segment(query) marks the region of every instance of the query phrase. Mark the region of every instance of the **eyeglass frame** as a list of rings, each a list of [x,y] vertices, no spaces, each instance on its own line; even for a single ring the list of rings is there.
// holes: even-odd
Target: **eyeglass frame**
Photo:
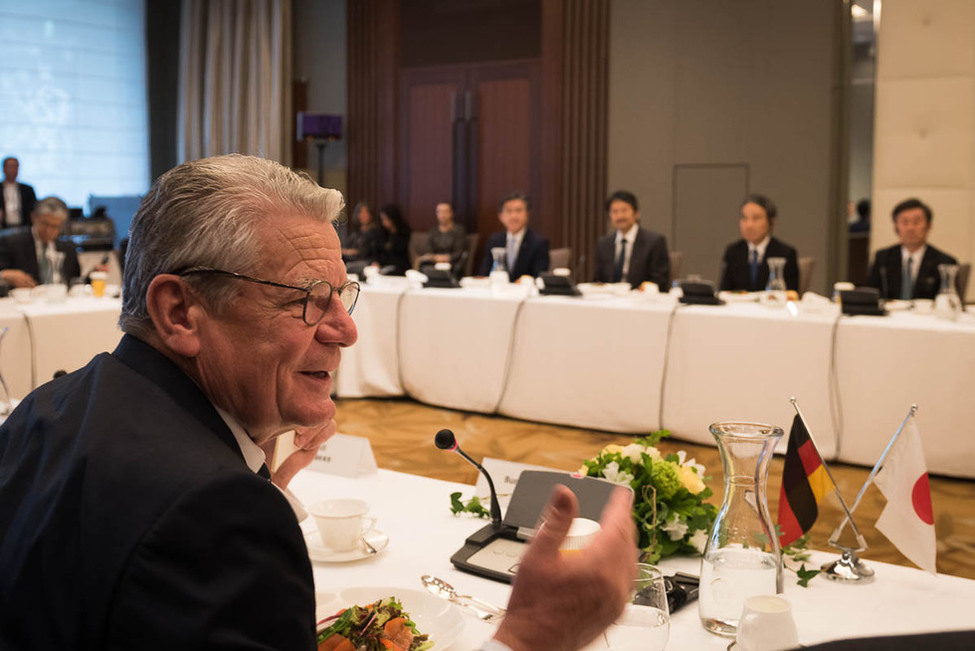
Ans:
[[[336,287],[326,280],[320,279],[312,281],[308,286],[302,287],[256,278],[235,272],[227,271],[204,266],[194,266],[173,273],[181,277],[204,274],[210,274],[233,278],[252,283],[304,292],[302,319],[304,323],[310,326],[316,326],[323,319],[330,304],[333,294],[339,294],[348,287],[354,286],[357,291],[347,311],[350,316],[355,308],[361,288],[358,282],[348,281],[339,287]],[[331,290],[328,295],[328,301],[322,311],[322,316],[313,323],[309,322],[307,315],[307,307],[312,294],[312,290],[323,284],[327,285]]]

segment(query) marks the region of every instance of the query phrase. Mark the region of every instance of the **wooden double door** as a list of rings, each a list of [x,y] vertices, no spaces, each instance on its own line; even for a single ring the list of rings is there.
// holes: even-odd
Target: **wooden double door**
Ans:
[[[446,200],[453,204],[456,218],[468,231],[480,233],[482,245],[488,234],[501,229],[497,219],[497,201],[512,191],[524,192],[533,198],[533,213],[538,214],[545,208],[537,203],[542,184],[541,153],[541,94],[540,67],[536,60],[402,69],[400,90],[399,195],[407,216],[414,228],[425,230],[435,225],[435,205]]]

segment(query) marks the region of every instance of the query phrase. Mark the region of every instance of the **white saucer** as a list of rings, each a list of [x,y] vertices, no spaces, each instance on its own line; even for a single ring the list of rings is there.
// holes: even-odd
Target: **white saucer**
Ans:
[[[328,563],[345,563],[369,558],[376,555],[367,551],[364,545],[350,551],[335,551],[327,548],[322,544],[321,539],[317,530],[313,530],[305,534],[305,540],[310,559],[315,562]],[[371,529],[362,534],[366,541],[380,554],[389,544],[388,535],[376,529]]]

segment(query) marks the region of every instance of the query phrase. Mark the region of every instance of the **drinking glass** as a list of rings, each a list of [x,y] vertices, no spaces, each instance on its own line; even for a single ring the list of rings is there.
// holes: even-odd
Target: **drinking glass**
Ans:
[[[638,574],[634,582],[634,591],[631,601],[626,607],[620,618],[604,632],[605,647],[612,651],[662,651],[666,646],[669,637],[670,619],[665,585],[662,573],[654,566],[646,564],[637,564]]]

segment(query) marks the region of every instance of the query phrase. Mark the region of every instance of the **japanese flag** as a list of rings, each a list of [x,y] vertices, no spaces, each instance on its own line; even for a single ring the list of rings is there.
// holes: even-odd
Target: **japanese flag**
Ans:
[[[936,573],[936,540],[928,476],[919,434],[913,416],[895,444],[883,466],[875,478],[875,483],[888,501],[876,523],[876,527],[913,563],[932,574]]]

